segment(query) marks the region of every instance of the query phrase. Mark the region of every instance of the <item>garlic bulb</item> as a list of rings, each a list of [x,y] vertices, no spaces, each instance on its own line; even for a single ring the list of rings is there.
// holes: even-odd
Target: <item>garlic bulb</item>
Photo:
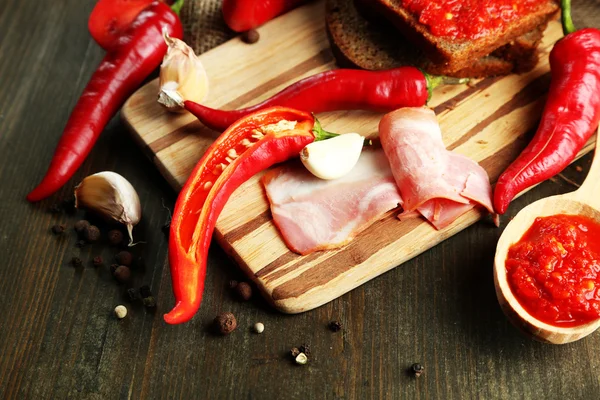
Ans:
[[[164,57],[160,69],[158,102],[170,111],[176,112],[180,112],[184,111],[183,102],[187,100],[193,101],[199,103],[205,100],[208,93],[208,78],[205,70],[201,62],[192,49],[184,42],[176,38],[171,38],[165,30],[163,30],[163,36],[168,46],[167,52]]]
[[[309,144],[301,151],[300,156],[302,162],[307,169],[314,175],[322,179],[335,179],[343,176],[350,172],[357,162],[360,156],[364,142],[364,137],[356,133],[347,133],[329,139],[313,142]]]
[[[129,246],[133,245],[133,238],[132,233],[133,227],[141,220],[141,207],[139,198],[137,193],[131,184],[125,178],[118,174],[110,171],[106,171],[87,176],[75,189],[75,206],[78,208],[84,208],[97,213],[107,219],[116,221],[126,225],[130,239]]]

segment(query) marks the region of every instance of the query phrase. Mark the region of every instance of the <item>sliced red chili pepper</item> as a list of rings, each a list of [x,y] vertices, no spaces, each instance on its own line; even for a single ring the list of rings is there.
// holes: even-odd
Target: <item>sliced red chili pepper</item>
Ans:
[[[496,213],[503,214],[514,197],[519,193],[555,175],[568,166],[595,131],[600,121],[600,30],[591,28],[583,29],[575,32],[570,13],[570,0],[562,0],[563,29],[566,36],[557,42],[550,54],[550,63],[552,78],[547,100],[537,132],[529,144],[516,160],[500,175],[494,193],[494,205]]]
[[[233,30],[237,32],[242,32],[253,29],[286,12],[310,0],[223,0],[222,10],[224,19],[227,25]]]
[[[189,101],[185,101],[185,108],[193,114],[205,125],[218,131],[222,131],[239,118],[261,109],[276,106],[290,107],[315,113],[328,111],[361,109],[379,112],[388,112],[403,107],[416,107],[425,105],[431,95],[433,88],[442,83],[466,83],[469,79],[459,79],[429,75],[414,67],[401,67],[383,71],[371,71],[348,69],[340,69],[319,73],[301,80],[289,86],[265,101],[243,109],[229,111],[217,110]]]
[[[281,107],[275,107],[256,112],[241,119],[230,126],[209,148],[195,167],[178,197],[172,218],[169,242],[169,257],[172,281],[176,304],[173,310],[164,316],[166,322],[172,324],[183,323],[192,318],[199,308],[201,302],[205,276],[207,255],[214,228],[218,217],[231,194],[244,182],[257,173],[275,164],[297,156],[304,147],[315,140],[330,137],[328,133],[322,131],[311,114],[293,109]]]
[[[42,181],[26,198],[30,201],[38,201],[52,194],[62,187],[72,176],[83,162],[106,125],[123,103],[160,64],[167,49],[161,30],[166,29],[170,37],[183,38],[183,29],[178,17],[166,4],[156,1],[140,13],[128,29],[120,38],[117,45],[108,52],[92,76],[71,114],[48,169]]]

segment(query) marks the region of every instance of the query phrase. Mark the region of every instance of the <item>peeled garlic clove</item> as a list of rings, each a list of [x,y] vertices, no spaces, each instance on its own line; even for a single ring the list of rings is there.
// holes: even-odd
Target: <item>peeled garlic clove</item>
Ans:
[[[199,103],[204,101],[208,94],[208,78],[205,70],[201,62],[192,49],[184,42],[176,38],[171,38],[165,30],[163,30],[163,36],[168,46],[167,52],[164,57],[160,69],[158,102],[170,111],[176,112],[180,112],[184,111],[183,101],[189,100]]]
[[[314,175],[322,179],[335,179],[343,176],[350,172],[357,162],[360,156],[364,142],[364,137],[356,133],[348,133],[337,136],[333,138],[314,142],[309,144],[301,151],[300,156],[302,162],[307,169]]]
[[[116,221],[126,225],[130,239],[129,245],[133,245],[133,238],[132,233],[133,227],[141,220],[141,204],[137,193],[131,184],[125,178],[118,174],[110,171],[106,171],[87,176],[75,189],[75,206],[78,208],[83,208],[97,213],[107,219]]]

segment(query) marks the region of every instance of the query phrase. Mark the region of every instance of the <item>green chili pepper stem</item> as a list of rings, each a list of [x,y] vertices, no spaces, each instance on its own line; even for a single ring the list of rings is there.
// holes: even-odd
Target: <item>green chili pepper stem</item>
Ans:
[[[171,8],[179,17],[180,13],[180,12],[185,0],[176,0],[171,7]]]
[[[431,75],[421,70],[426,80],[427,85],[428,95],[427,102],[430,100],[434,89],[438,86],[442,84],[452,85],[461,84],[465,84],[469,82],[470,78],[458,78],[443,76]]]
[[[563,32],[565,36],[576,31],[576,29],[573,23],[571,13],[571,0],[561,0],[562,17],[561,17]]]
[[[316,117],[314,118],[315,122],[312,131],[315,136],[315,142],[330,139],[336,137],[341,135],[336,133],[326,131],[323,129],[318,119]],[[364,146],[369,146],[373,145],[373,140],[369,139],[364,139]]]

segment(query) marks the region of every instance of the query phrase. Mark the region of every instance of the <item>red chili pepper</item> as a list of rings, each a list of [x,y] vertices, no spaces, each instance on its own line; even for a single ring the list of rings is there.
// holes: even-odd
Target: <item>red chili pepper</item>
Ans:
[[[99,0],[94,7],[88,21],[88,29],[92,37],[103,49],[108,50],[114,45],[122,34],[131,24],[139,14],[143,10],[154,0]]]
[[[511,201],[518,193],[555,175],[569,165],[597,128],[600,121],[600,30],[591,28],[575,31],[570,15],[570,0],[562,0],[563,29],[566,36],[557,42],[550,54],[550,62],[552,77],[550,88],[540,125],[533,139],[522,153],[500,176],[496,185],[494,195],[494,205],[496,213],[503,214]]]
[[[70,116],[47,172],[42,181],[26,198],[30,201],[38,201],[54,193],[68,181],[85,159],[105,126],[125,101],[139,86],[160,64],[167,48],[162,35],[163,28],[173,37],[182,38],[183,30],[178,17],[167,5],[156,1],[139,14],[128,30],[120,38],[117,45],[109,51],[91,78]]]
[[[171,222],[169,241],[169,257],[172,281],[176,305],[164,318],[167,323],[176,324],[185,322],[192,318],[199,308],[201,302],[205,276],[207,255],[214,228],[218,217],[231,194],[244,182],[257,173],[275,164],[297,156],[304,147],[315,140],[320,140],[332,136],[323,130],[311,114],[288,108],[274,107],[253,113],[235,122],[211,145],[190,175],[177,200]]]
[[[388,112],[403,107],[416,107],[425,105],[434,87],[442,83],[464,83],[469,80],[431,76],[413,67],[401,67],[383,71],[371,71],[347,69],[341,69],[323,72],[303,79],[289,86],[265,101],[243,109],[230,111],[217,110],[189,101],[184,102],[185,108],[193,114],[205,125],[218,131],[222,131],[239,118],[261,109],[274,106],[284,106],[317,113],[327,111],[360,109],[381,112]]]
[[[310,0],[223,0],[222,10],[225,22],[231,29],[237,32],[242,32],[253,29],[290,10]]]

